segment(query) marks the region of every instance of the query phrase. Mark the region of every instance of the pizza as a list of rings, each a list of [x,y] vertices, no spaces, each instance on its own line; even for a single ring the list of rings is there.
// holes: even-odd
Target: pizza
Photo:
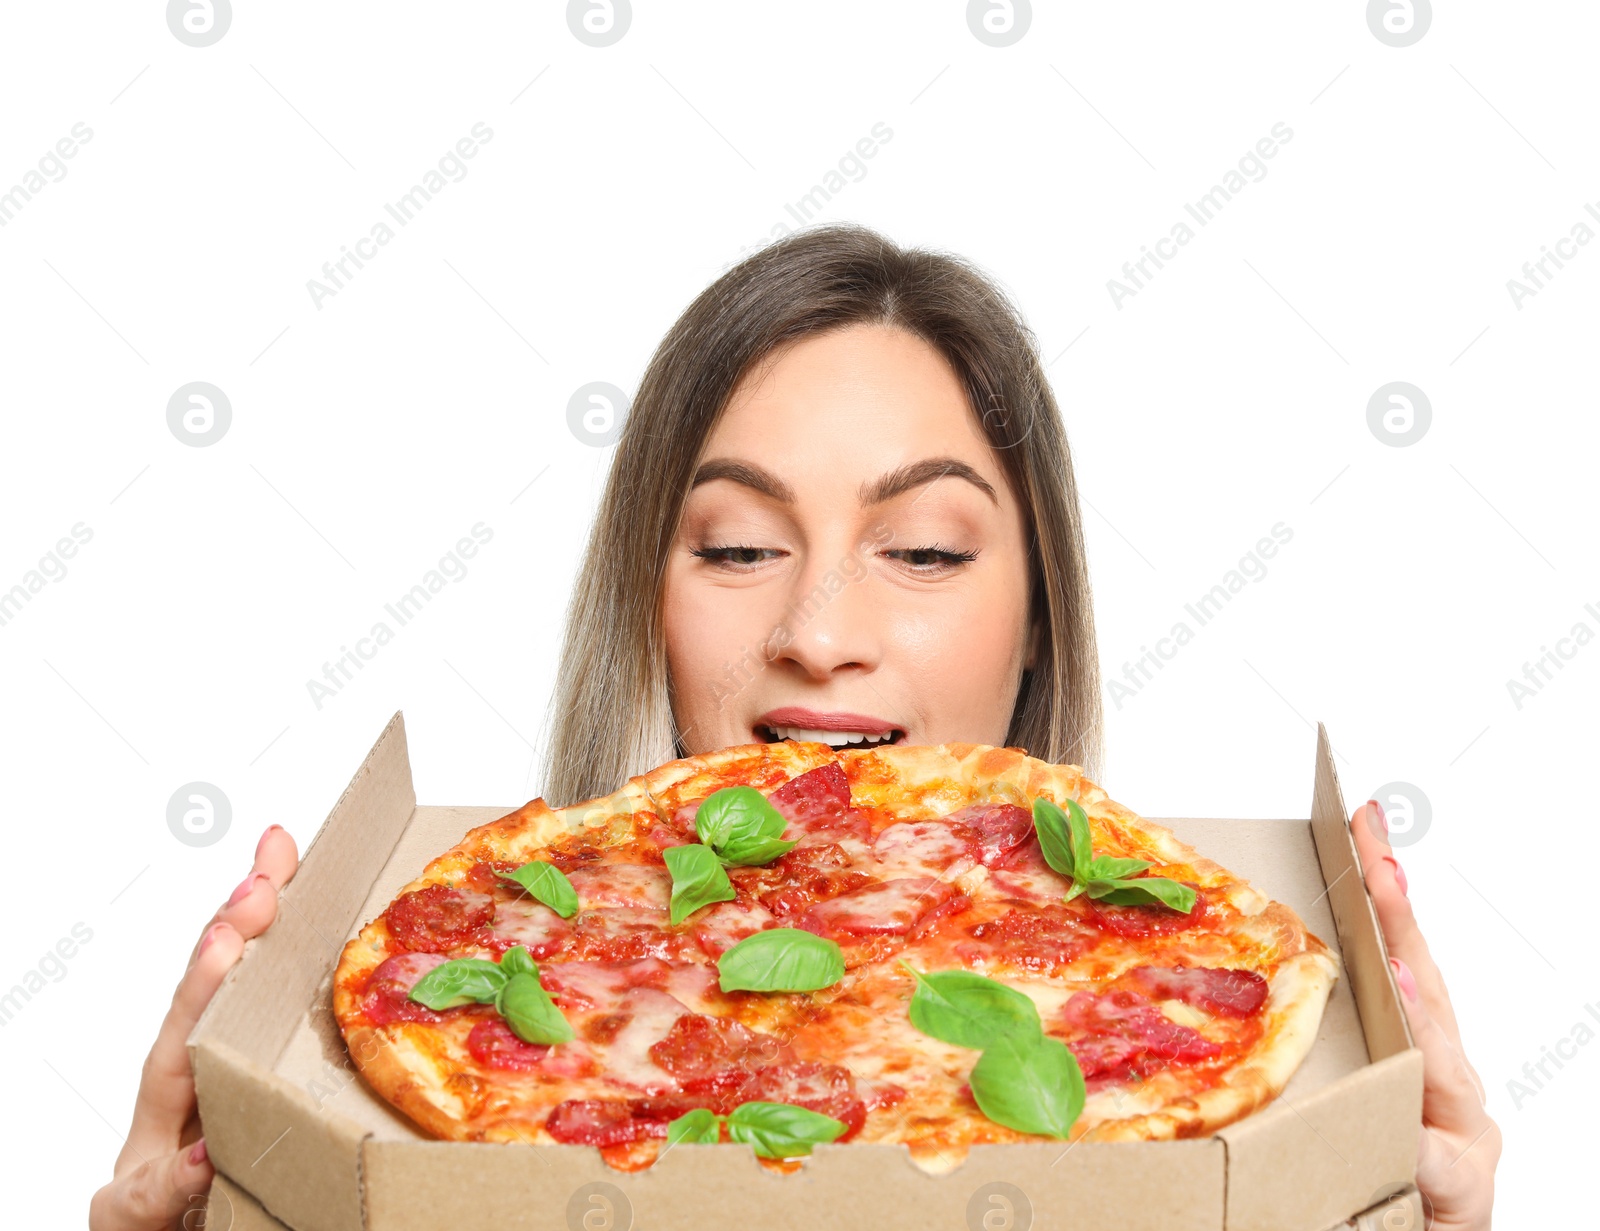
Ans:
[[[1338,966],[1293,911],[1111,799],[1077,767],[1048,764],[1018,749],[961,743],[844,748],[790,740],[728,748],[667,763],[604,797],[554,810],[540,799],[477,829],[435,860],[344,947],[332,980],[333,1009],[355,1065],[373,1089],[427,1132],[443,1139],[594,1145],[612,1167],[636,1171],[679,1142],[747,1141],[768,1165],[790,1170],[820,1141],[902,1144],[925,1171],[952,1170],[973,1144],[1047,1140],[1163,1140],[1208,1134],[1275,1099],[1312,1045]]]

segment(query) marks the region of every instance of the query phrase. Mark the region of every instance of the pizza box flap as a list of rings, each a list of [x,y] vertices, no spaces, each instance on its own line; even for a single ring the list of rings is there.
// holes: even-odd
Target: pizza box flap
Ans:
[[[1366,889],[1337,776],[1333,747],[1324,726],[1319,722],[1311,826],[1338,932],[1338,947],[1345,956],[1346,973],[1357,1003],[1372,1060],[1381,1060],[1414,1046],[1373,903]]]
[[[274,1215],[303,1231],[352,1231],[361,1227],[360,1152],[365,1133],[342,1117],[324,1114],[302,1090],[221,1042],[212,1039],[194,1051],[194,1068],[208,1153],[218,1170],[267,1200]]]
[[[330,974],[376,874],[413,817],[415,803],[403,717],[396,712],[321,826],[291,882],[280,892],[277,919],[265,934],[248,942],[242,958],[225,979],[188,1039],[201,1119],[206,1128],[208,1152],[219,1170],[268,1200],[269,1207],[305,1231],[360,1231],[359,1143],[367,1130],[322,1104],[317,1080],[296,1080],[273,1070],[306,1016],[307,1005],[327,1000]]]
[[[958,1212],[987,1184],[1013,1184],[1028,1204],[1030,1221],[1005,1221],[1017,1195],[991,1188],[978,1198],[974,1227],[1048,1225],[1320,1231],[1410,1182],[1419,1114],[1420,1072],[1349,836],[1326,735],[1320,732],[1312,820],[1161,820],[1185,841],[1293,908],[1343,961],[1315,1045],[1278,1103],[1210,1137],[1181,1142],[982,1147],[946,1176],[921,1173],[900,1146],[822,1146],[797,1175],[777,1176],[759,1167],[745,1146],[724,1145],[675,1149],[644,1173],[613,1173],[590,1147],[486,1145],[432,1141],[375,1095],[355,1073],[331,1013],[331,975],[340,947],[430,861],[471,829],[515,808],[416,806],[402,717],[396,713],[334,808],[283,895],[278,921],[247,950],[190,1038],[202,1118],[220,1173],[295,1231],[423,1231],[487,1213],[480,1200],[510,1203],[485,1225],[564,1225],[561,1209],[577,1198],[575,1228],[602,1226],[606,1189],[578,1194],[585,1184],[608,1184],[630,1201],[636,1228],[671,1227],[962,1225]],[[1350,1164],[1335,1159],[1317,1134],[1338,1147]]]
[[[215,1176],[209,1192],[205,1225],[216,1231],[292,1231],[287,1225],[274,1218],[247,1192],[219,1173]],[[1409,1185],[1351,1219],[1338,1221],[1327,1231],[1422,1231],[1426,1224],[1425,1207],[1415,1185]],[[1019,1231],[1023,1224],[1017,1219],[1006,1229],[1002,1220],[1008,1209],[1003,1193],[993,1192],[982,1196],[978,1207],[992,1217],[987,1226],[1011,1231]],[[606,1207],[603,1195],[597,1192],[579,1197],[579,1205],[591,1218],[590,1226],[596,1225],[592,1215],[604,1215]],[[1020,1213],[1014,1203],[1008,1208],[1014,1213]],[[191,1219],[193,1226],[201,1226],[197,1220]],[[980,1217],[978,1227],[985,1227]]]
[[[403,716],[396,712],[320,828],[290,883],[279,894],[278,915],[269,931],[248,943],[242,960],[227,977],[189,1038],[191,1047],[211,1038],[224,1038],[247,1056],[274,1060],[335,963],[370,888],[372,878],[409,824],[415,807]]]
[[[812,1231],[816,1228],[960,1227],[1021,1230],[1031,1225],[1181,1231],[1213,1231],[1222,1226],[1227,1158],[1222,1142],[1210,1138],[1163,1144],[1157,1160],[1121,1145],[1056,1143],[974,1147],[966,1161],[950,1173],[934,1176],[917,1169],[903,1146],[820,1145],[798,1175],[780,1175],[761,1166],[747,1148],[726,1145],[674,1147],[643,1171],[627,1174],[610,1170],[589,1147],[504,1145],[487,1149],[467,1143],[369,1141],[365,1153],[370,1231],[403,1231],[450,1226],[468,1210],[477,1226],[520,1226],[530,1210],[542,1211],[541,1226],[669,1231],[758,1227],[765,1231]],[[1160,1166],[1159,1183],[1152,1183],[1151,1163]]]
[[[1421,1118],[1421,1053],[1413,1048],[1366,1066],[1306,1097],[1297,1097],[1287,1090],[1265,1109],[1217,1132],[1228,1148],[1228,1188],[1227,1231],[1288,1231],[1325,1226],[1411,1181]]]

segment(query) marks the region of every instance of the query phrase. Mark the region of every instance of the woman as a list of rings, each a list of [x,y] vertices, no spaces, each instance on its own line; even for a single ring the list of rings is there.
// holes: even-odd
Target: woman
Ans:
[[[944,255],[901,250],[863,227],[833,227],[804,232],[758,253],[714,282],[671,329],[651,362],[617,450],[572,602],[557,687],[547,799],[565,803],[608,793],[627,777],[671,759],[734,744],[793,736],[841,742],[977,742],[1018,745],[1045,759],[1098,769],[1101,713],[1090,595],[1069,449],[1030,334],[1005,296],[968,265]],[[182,1041],[247,940],[267,927],[297,860],[293,840],[276,825],[262,836],[253,868],[206,930],[147,1062],[127,1146],[90,1212],[95,1231],[167,1227],[210,1179]],[[1438,1228],[1488,1227],[1500,1133],[1483,1109],[1483,1086],[1464,1057],[1447,991],[1414,920],[1378,803],[1368,801],[1351,823],[1426,1071],[1418,1176]]]

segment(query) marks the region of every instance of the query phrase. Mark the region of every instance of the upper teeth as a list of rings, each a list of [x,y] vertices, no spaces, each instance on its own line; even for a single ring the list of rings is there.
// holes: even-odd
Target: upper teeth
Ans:
[[[789,727],[771,726],[771,730],[778,740],[791,739],[799,741],[822,742],[838,748],[853,744],[887,742],[893,738],[893,732],[871,734],[857,731],[819,730]]]

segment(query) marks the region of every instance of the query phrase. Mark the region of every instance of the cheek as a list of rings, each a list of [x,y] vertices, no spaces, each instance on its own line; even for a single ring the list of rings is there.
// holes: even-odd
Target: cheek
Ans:
[[[701,751],[744,737],[743,731],[724,730],[731,718],[724,708],[729,695],[748,679],[771,629],[771,621],[764,622],[756,596],[729,588],[694,583],[693,579],[677,576],[670,569],[663,596],[663,629],[667,667],[673,685],[674,711],[681,730],[694,730],[695,738],[686,742],[704,745]]]
[[[704,594],[669,575],[663,598],[663,623],[669,672],[680,696],[695,689],[684,687],[707,676],[707,664],[715,658],[718,646],[727,644],[727,638],[720,625],[728,616],[728,612],[718,605],[707,601]]]
[[[915,696],[914,707],[927,725],[928,741],[963,740],[1001,744],[1014,706],[1025,647],[1025,591],[1002,586],[981,588],[948,602],[892,617],[888,631],[902,685]]]

